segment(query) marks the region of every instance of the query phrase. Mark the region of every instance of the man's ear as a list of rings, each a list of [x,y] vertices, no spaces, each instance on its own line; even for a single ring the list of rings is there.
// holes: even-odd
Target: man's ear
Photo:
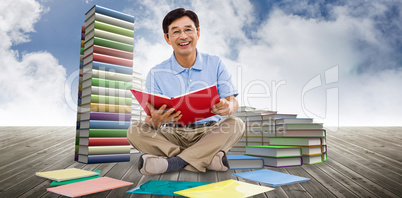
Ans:
[[[171,45],[171,43],[168,37],[168,34],[165,33],[164,36],[166,42],[170,45]]]
[[[197,33],[198,39],[200,36],[200,27],[196,28],[198,29]]]

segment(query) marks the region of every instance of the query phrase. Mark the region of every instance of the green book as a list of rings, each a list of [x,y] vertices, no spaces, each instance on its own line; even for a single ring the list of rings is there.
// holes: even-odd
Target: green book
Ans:
[[[86,49],[93,45],[98,45],[115,49],[117,49],[129,52],[133,52],[134,47],[133,46],[133,45],[128,44],[115,41],[98,37],[94,37],[85,42],[84,47]]]
[[[130,82],[119,81],[104,79],[94,78],[90,78],[82,82],[82,87],[83,89],[90,86],[105,87],[110,88],[123,89],[128,90],[132,88],[132,83]]]
[[[132,105],[132,98],[126,98],[109,96],[99,95],[90,95],[82,97],[82,105],[90,103],[99,103],[108,104],[125,105]]]
[[[88,33],[94,29],[94,28],[110,32],[126,36],[130,37],[134,37],[134,32],[135,31],[131,30],[117,26],[106,23],[105,23],[98,21],[95,20],[95,21],[86,27],[85,32]]]
[[[96,170],[91,172],[94,172],[99,173],[98,175],[87,177],[75,179],[62,181],[60,182],[56,181],[52,181],[50,185],[51,186],[58,186],[68,184],[84,181],[92,179],[98,178],[100,177],[100,172],[102,171],[98,170]]]
[[[127,137],[127,129],[82,129],[80,130],[79,131],[79,137]]]

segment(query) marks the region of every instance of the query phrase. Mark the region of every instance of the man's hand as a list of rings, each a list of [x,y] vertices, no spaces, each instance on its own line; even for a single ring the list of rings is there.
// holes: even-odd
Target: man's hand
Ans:
[[[151,104],[148,101],[147,103],[147,107],[149,108],[151,115],[146,117],[145,121],[153,127],[155,128],[159,128],[161,125],[165,123],[179,121],[182,116],[181,111],[174,112],[175,110],[174,108],[166,109],[167,105],[164,105],[157,109]]]
[[[211,112],[215,114],[217,114],[221,116],[231,115],[229,114],[231,114],[231,110],[229,101],[227,99],[223,98],[218,102],[218,103],[214,105]]]
[[[213,113],[221,116],[225,116],[230,115],[236,112],[238,108],[238,103],[235,97],[233,96],[228,96],[228,97],[220,99],[220,100],[221,101],[214,105],[211,111]]]

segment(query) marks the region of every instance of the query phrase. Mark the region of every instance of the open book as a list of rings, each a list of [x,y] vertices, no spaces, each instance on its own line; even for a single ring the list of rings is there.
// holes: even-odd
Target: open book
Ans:
[[[170,98],[166,96],[161,95],[148,93],[136,90],[131,90],[133,94],[139,103],[147,114],[147,115],[151,115],[149,110],[145,102],[150,102],[157,110],[164,104],[168,105],[166,109],[175,108],[175,111],[181,111],[182,117],[177,123],[179,124],[186,125],[203,119],[214,115],[211,111],[214,104],[218,103],[220,101],[219,96],[216,85],[214,85],[194,91],[178,96]]]

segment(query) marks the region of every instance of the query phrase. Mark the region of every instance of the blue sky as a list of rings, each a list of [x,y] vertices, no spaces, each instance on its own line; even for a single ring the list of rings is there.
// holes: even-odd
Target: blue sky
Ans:
[[[402,17],[401,13],[402,3],[398,1],[359,1],[261,1],[257,0],[219,1],[142,1],[128,0],[124,1],[96,0],[16,0],[0,4],[0,36],[3,40],[0,44],[0,64],[4,71],[0,75],[0,88],[4,90],[0,98],[0,125],[74,125],[75,113],[74,103],[77,92],[77,72],[79,60],[80,31],[85,19],[85,13],[95,4],[100,5],[135,16],[134,68],[145,76],[149,69],[169,57],[173,51],[163,38],[161,23],[166,13],[175,8],[182,7],[195,11],[200,18],[201,34],[198,49],[203,52],[220,56],[231,71],[240,93],[238,99],[242,105],[275,110],[281,113],[297,113],[301,117],[314,117],[316,122],[322,122],[327,125],[400,125],[401,115],[402,85]]]

